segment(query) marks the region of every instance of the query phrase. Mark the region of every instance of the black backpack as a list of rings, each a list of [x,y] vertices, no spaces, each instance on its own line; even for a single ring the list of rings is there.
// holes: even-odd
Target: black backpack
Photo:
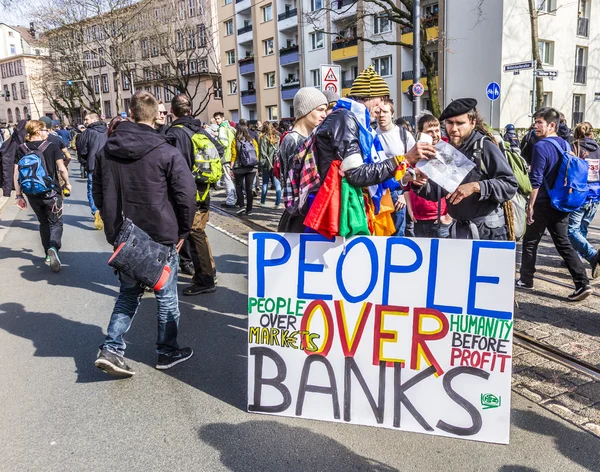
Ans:
[[[258,160],[256,150],[254,146],[253,142],[244,140],[237,142],[237,161],[240,167],[246,167],[250,168],[254,167],[258,165]]]

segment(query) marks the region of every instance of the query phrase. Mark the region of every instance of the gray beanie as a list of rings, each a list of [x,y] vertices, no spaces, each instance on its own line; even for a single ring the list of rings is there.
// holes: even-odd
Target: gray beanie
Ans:
[[[302,87],[296,94],[293,101],[293,105],[296,119],[299,119],[305,116],[315,109],[322,105],[328,106],[328,99],[321,91],[313,87]]]
[[[331,104],[333,102],[337,102],[340,98],[340,96],[335,92],[331,90],[326,90],[323,92],[326,97],[328,101],[328,104]]]

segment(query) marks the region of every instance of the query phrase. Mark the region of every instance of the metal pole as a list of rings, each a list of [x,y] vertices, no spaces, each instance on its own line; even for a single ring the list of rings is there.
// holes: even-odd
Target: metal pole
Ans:
[[[421,30],[421,0],[414,0],[413,3],[413,84],[419,83],[421,76],[420,46],[421,40],[420,36]],[[416,124],[416,118],[420,112],[420,97],[415,96],[413,99],[413,116]]]
[[[490,100],[490,121],[489,123],[491,128],[493,129],[493,107],[494,101],[492,100]]]
[[[533,62],[533,89],[532,98],[531,113],[532,117],[534,116],[536,109],[536,85],[537,73],[536,75],[537,67],[537,62],[534,57]]]

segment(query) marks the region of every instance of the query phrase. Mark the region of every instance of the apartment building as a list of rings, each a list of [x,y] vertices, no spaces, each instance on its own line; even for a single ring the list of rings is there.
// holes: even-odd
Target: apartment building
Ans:
[[[39,40],[33,24],[29,28],[0,24],[0,123],[14,124],[23,119],[38,119],[41,115],[53,116],[53,111],[50,105],[41,92],[40,83],[43,79],[42,72],[48,51]]]
[[[48,32],[54,88],[50,91],[57,107],[74,122],[80,123],[86,111],[93,107],[106,119],[128,112],[132,94],[141,90],[149,91],[168,105],[175,94],[185,91],[192,100],[193,112],[201,121],[208,121],[214,112],[222,108],[221,58],[215,0],[180,0],[171,3],[158,0],[147,0],[77,23],[67,24]]]

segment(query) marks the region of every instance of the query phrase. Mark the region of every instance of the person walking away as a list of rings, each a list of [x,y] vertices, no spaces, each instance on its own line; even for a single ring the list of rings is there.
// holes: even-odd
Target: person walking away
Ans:
[[[588,179],[589,191],[584,205],[569,215],[568,236],[573,247],[581,257],[587,260],[591,267],[592,280],[598,277],[600,256],[597,249],[587,240],[588,228],[595,216],[600,202],[600,148],[594,137],[593,126],[588,122],[584,122],[577,125],[574,132],[574,141],[572,145],[573,152],[581,158],[586,160],[589,166]]]
[[[85,116],[84,123],[86,128],[77,141],[77,150],[79,157],[84,160],[84,166],[87,173],[87,191],[88,201],[92,215],[94,216],[94,225],[96,229],[101,230],[103,225],[100,213],[94,202],[92,191],[93,174],[95,169],[95,157],[100,149],[105,145],[107,138],[106,134],[107,130],[106,123],[95,113],[89,113]]]
[[[155,241],[170,248],[168,263],[170,274],[164,286],[155,293],[157,304],[158,331],[156,351],[158,356],[156,369],[164,370],[189,359],[194,354],[190,347],[180,348],[177,341],[180,315],[177,288],[178,250],[190,231],[194,213],[196,187],[192,176],[180,152],[167,142],[166,138],[155,131],[154,126],[158,113],[158,102],[150,92],[139,91],[131,99],[130,115],[134,121],[125,120],[119,123],[110,136],[95,166],[93,185],[93,196],[104,221],[104,230],[108,243],[114,245],[124,218],[128,218]],[[139,282],[119,272],[120,289],[107,330],[106,336],[94,365],[111,375],[119,377],[132,377],[136,372],[124,361],[125,338],[145,290]]]
[[[414,222],[414,237],[435,238],[449,238],[449,229],[453,219],[447,213],[446,199],[442,198],[441,191],[436,202],[424,199],[415,193],[411,183],[411,187],[407,204],[409,216]],[[441,139],[441,129],[439,120],[429,113],[426,113],[417,120],[417,126],[418,132],[431,136],[432,140],[432,145],[435,146]]]
[[[275,155],[279,146],[279,135],[271,122],[265,122],[262,128],[262,133],[259,139],[259,165],[262,175],[262,189],[260,203],[261,206],[265,206],[269,183],[272,182],[275,188],[276,198],[274,209],[280,209],[281,205],[281,182],[274,176],[273,169]]]
[[[59,253],[62,245],[63,223],[62,217],[63,205],[63,198],[58,177],[59,172],[65,183],[65,188],[71,191],[68,173],[64,163],[64,157],[57,146],[47,140],[48,130],[42,121],[32,120],[26,124],[26,143],[21,144],[16,151],[16,155],[14,163],[14,185],[16,192],[16,203],[20,209],[27,209],[27,203],[24,193],[40,224],[40,234],[46,260],[53,272],[58,272],[61,268]],[[37,176],[38,184],[34,185],[33,180],[26,177]]]
[[[220,204],[222,207],[231,209],[236,208],[236,200],[237,196],[236,191],[235,184],[232,177],[231,167],[232,151],[232,144],[235,138],[235,131],[225,118],[223,112],[216,112],[213,116],[218,127],[218,140],[224,149],[222,164],[223,164],[223,175],[222,179],[226,194],[226,201]]]
[[[378,125],[376,131],[387,158],[405,155],[416,143],[414,137],[403,127],[398,127],[394,121],[394,112],[395,114],[393,99],[385,98],[379,106],[376,112],[376,116]],[[393,217],[396,231],[393,235],[398,236],[404,236],[407,223],[407,203],[402,187],[391,191],[391,196],[395,210]]]
[[[520,142],[516,133],[515,126],[512,124],[507,124],[505,129],[505,133],[503,137],[504,141],[508,143],[511,149],[518,150],[519,154],[521,151]]]
[[[422,179],[426,182],[419,188],[418,181],[411,183],[418,195],[436,203],[440,193],[447,201],[448,214],[455,220],[449,236],[459,239],[507,240],[507,230],[503,205],[516,195],[518,183],[509,164],[476,108],[477,100],[470,98],[462,98],[453,101],[443,112],[438,120],[444,121],[450,144],[476,164],[454,192],[450,193],[429,179]]]
[[[258,159],[259,151],[257,142],[250,136],[247,120],[241,119],[236,129],[235,138],[232,143],[232,169],[234,173],[237,197],[237,206],[241,208],[236,212],[239,215],[249,215],[252,213],[253,193],[253,183],[257,173]],[[244,209],[244,189],[246,194],[246,204]]]
[[[530,175],[530,180],[533,188],[527,210],[527,222],[526,231],[523,239],[520,272],[520,277],[516,282],[516,287],[522,289],[532,289],[534,285],[533,281],[536,267],[537,248],[545,231],[548,230],[558,252],[565,262],[575,285],[575,291],[568,295],[568,299],[572,301],[583,300],[593,293],[584,266],[568,238],[568,231],[569,213],[560,211],[552,206],[547,188],[553,188],[561,166],[562,156],[550,141],[554,141],[566,150],[568,144],[556,134],[559,124],[559,113],[555,108],[545,107],[538,110],[534,115],[536,136],[541,140],[533,147]]]
[[[287,186],[288,173],[292,166],[293,159],[310,134],[325,118],[328,104],[328,100],[324,94],[314,87],[303,87],[294,95],[293,105],[296,121],[290,131],[285,131],[283,137],[280,141],[278,152],[278,157],[281,167],[281,186]],[[278,232],[304,232],[303,217],[293,216],[285,209],[278,225]]]
[[[181,254],[185,251],[185,261],[180,264],[182,272],[193,276],[192,284],[183,290],[183,294],[189,296],[214,292],[217,279],[216,268],[206,230],[209,219],[210,201],[210,189],[208,184],[195,179],[196,190],[196,209],[190,234],[182,248]],[[201,121],[196,119],[192,115],[192,101],[184,94],[177,94],[171,102],[171,112],[175,119],[167,132],[167,138],[172,140],[174,145],[181,153],[191,174],[194,168],[196,152],[193,140],[196,134],[207,145],[212,145],[222,159],[224,151],[223,147],[203,129]]]

